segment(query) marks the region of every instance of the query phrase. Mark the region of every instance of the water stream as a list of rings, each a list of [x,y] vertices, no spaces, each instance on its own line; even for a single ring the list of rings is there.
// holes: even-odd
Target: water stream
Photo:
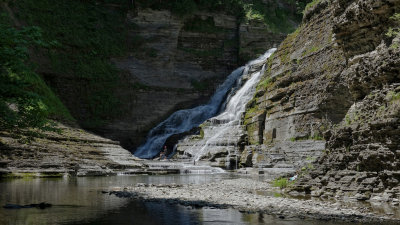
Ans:
[[[228,147],[228,157],[235,151],[235,159],[237,156],[237,144],[243,130],[240,123],[243,112],[244,113],[246,105],[253,97],[256,87],[259,82],[261,77],[264,73],[266,61],[276,49],[271,49],[257,59],[248,63],[245,68],[242,76],[248,76],[250,77],[240,89],[229,98],[224,111],[219,115],[208,120],[209,122],[207,129],[203,129],[205,138],[201,142],[197,143],[191,148],[187,149],[186,151],[193,155],[195,161],[198,161],[201,157],[207,153],[211,146],[233,146],[233,152]]]
[[[182,158],[190,157],[196,162],[203,158],[207,157],[211,158],[218,155],[224,162],[225,168],[236,169],[239,158],[238,144],[245,135],[244,125],[242,125],[242,118],[246,105],[253,97],[256,90],[256,87],[264,73],[267,59],[271,56],[275,49],[271,49],[257,59],[250,62],[246,65],[241,79],[245,80],[237,90],[231,92],[226,101],[223,109],[220,114],[207,120],[207,121],[200,125],[202,129],[202,138],[196,138],[188,137],[178,142],[178,151],[182,156]],[[220,167],[223,164],[219,163]]]
[[[113,195],[104,194],[100,191],[116,187],[131,186],[140,183],[163,184],[186,184],[190,183],[199,184],[217,182],[227,179],[235,179],[236,175],[225,173],[226,174],[202,175],[194,175],[134,176],[86,177],[68,178],[0,180],[0,224],[21,225],[75,225],[110,224],[131,225],[135,224],[142,225],[188,225],[207,224],[211,225],[230,224],[257,225],[314,225],[321,224],[321,221],[303,220],[292,218],[281,219],[275,216],[258,213],[251,214],[243,213],[231,208],[226,209],[204,208],[194,208],[181,205],[173,205],[162,202],[147,202],[124,198],[119,198]],[[24,204],[44,202],[53,204],[51,208],[41,209],[36,208],[20,209],[5,209],[1,206],[9,203],[25,205]],[[330,222],[323,221],[327,225],[347,224],[334,221]]]
[[[141,158],[152,158],[159,153],[165,142],[170,136],[188,131],[204,122],[207,119],[213,116],[217,113],[227,94],[231,88],[242,74],[245,67],[240,67],[231,73],[221,86],[218,87],[215,93],[206,105],[202,105],[191,109],[180,110],[174,113],[164,121],[159,124],[149,132],[146,142],[135,151],[134,155]]]
[[[264,72],[265,64],[269,56],[277,49],[270,49],[265,54],[241,67],[232,72],[225,81],[216,91],[208,103],[191,109],[177,111],[150,131],[146,142],[138,148],[134,154],[138,157],[143,158],[152,158],[159,153],[166,140],[172,135],[182,133],[198,126],[221,111],[219,115],[211,119],[212,123],[216,125],[212,131],[207,132],[207,136],[202,143],[198,144],[187,151],[188,155],[194,156],[194,160],[198,161],[202,155],[206,153],[207,148],[217,139],[224,135],[229,135],[230,132],[239,130],[240,122],[240,118],[245,109],[246,103],[251,100],[254,94],[256,86]],[[241,77],[250,78],[241,85]],[[237,141],[234,137],[231,144],[235,145]]]

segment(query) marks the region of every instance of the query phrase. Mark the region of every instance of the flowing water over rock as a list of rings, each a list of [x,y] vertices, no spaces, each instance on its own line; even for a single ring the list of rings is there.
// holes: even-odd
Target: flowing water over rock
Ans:
[[[264,73],[265,64],[267,60],[276,49],[271,49],[257,59],[248,63],[245,68],[242,77],[242,84],[238,90],[232,91],[225,104],[225,108],[221,114],[208,120],[201,125],[202,130],[201,135],[188,137],[178,144],[178,151],[181,155],[193,157],[194,161],[197,161],[203,158],[208,158],[214,161],[218,161],[216,166],[221,166],[231,168],[236,165],[239,157],[238,154],[238,145],[245,137],[245,133],[241,122],[243,113],[245,110],[246,105],[253,97],[258,83],[261,77]],[[245,83],[244,79],[248,79]]]
[[[134,154],[141,158],[151,158],[157,155],[160,151],[165,142],[170,136],[188,131],[193,128],[198,126],[206,120],[215,115],[223,109],[223,111],[220,115],[209,120],[215,127],[204,136],[204,140],[209,140],[197,145],[184,153],[194,157],[194,160],[197,161],[207,152],[206,149],[219,138],[223,136],[229,136],[232,142],[223,144],[236,145],[238,137],[242,136],[242,129],[240,129],[240,118],[245,108],[246,103],[253,97],[255,87],[263,73],[264,64],[268,58],[276,49],[271,49],[257,59],[248,63],[245,67],[241,67],[235,70],[217,90],[207,105],[203,105],[192,109],[177,111],[164,121],[150,131],[146,143],[139,147]],[[225,98],[230,90],[232,90],[226,101]],[[236,88],[232,88],[236,82]],[[243,78],[238,82],[239,77]],[[244,79],[248,79],[246,83]]]
[[[135,151],[134,155],[141,158],[152,158],[160,152],[165,142],[170,136],[188,131],[202,123],[202,122],[218,113],[219,109],[231,87],[235,84],[237,80],[243,73],[244,67],[240,67],[231,73],[225,81],[216,91],[208,103],[208,104],[199,106],[191,109],[181,110],[174,113],[168,118],[152,129],[149,133],[146,142]]]

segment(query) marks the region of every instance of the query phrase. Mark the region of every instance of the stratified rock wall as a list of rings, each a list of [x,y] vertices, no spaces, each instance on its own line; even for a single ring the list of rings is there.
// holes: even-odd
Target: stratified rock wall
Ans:
[[[348,62],[346,69],[341,73],[341,79],[345,81],[354,102],[347,112],[345,117],[341,123],[326,134],[327,141],[327,151],[318,161],[316,169],[305,176],[300,182],[300,186],[316,195],[343,197],[355,195],[358,200],[370,199],[389,201],[400,197],[400,160],[399,156],[400,144],[400,50],[398,46],[399,40],[398,34],[387,35],[389,29],[398,27],[400,21],[395,21],[394,15],[400,11],[400,1],[392,1],[338,1],[335,12],[335,25],[334,30],[339,44],[344,51]]]
[[[321,12],[318,16],[312,17],[284,41],[269,62],[269,67],[263,80],[259,85],[254,99],[249,103],[244,122],[248,133],[249,146],[245,150],[243,157],[248,157],[251,152],[252,160],[241,160],[251,162],[243,165],[248,165],[271,167],[299,167],[306,161],[312,162],[321,153],[324,148],[323,132],[327,130],[330,123],[337,123],[343,118],[348,108],[351,104],[349,92],[344,88],[345,84],[340,79],[340,73],[345,68],[346,60],[341,49],[335,42],[332,30],[333,23],[332,8],[327,4],[321,4],[310,10],[317,10]]]
[[[37,176],[60,176],[67,174],[78,176],[116,175],[120,171],[127,172],[142,171],[146,166],[129,152],[121,147],[118,142],[103,138],[80,129],[70,127],[58,124],[57,127],[61,133],[51,132],[43,132],[35,138],[22,135],[20,139],[15,139],[15,134],[9,133],[4,131],[0,132],[0,178],[3,176],[18,176],[19,173]],[[32,138],[27,140],[24,138]]]
[[[275,167],[282,162],[302,168],[296,189],[310,192],[316,196],[325,196],[338,197],[356,195],[356,199],[363,200],[371,198],[378,200],[388,200],[399,197],[400,166],[399,168],[400,134],[399,118],[400,112],[400,63],[399,32],[390,32],[399,28],[398,14],[400,9],[400,1],[322,0],[305,12],[302,26],[284,41],[277,51],[253,101],[249,102],[245,120],[247,126],[249,145],[243,153],[242,161],[244,165],[263,163]],[[326,147],[304,146],[305,142],[326,143]],[[272,157],[279,149],[281,157]],[[298,158],[291,157],[294,153]],[[289,144],[291,141],[298,145]]]
[[[118,101],[118,116],[106,118],[101,125],[85,123],[92,116],[85,101],[81,97],[89,94],[85,86],[85,80],[79,80],[67,75],[56,75],[45,69],[41,71],[50,85],[54,88],[73,115],[83,127],[111,139],[120,141],[124,147],[133,150],[144,141],[148,131],[175,111],[185,108],[189,108],[207,102],[217,86],[222,83],[229,74],[244,61],[250,58],[254,58],[268,49],[273,47],[277,47],[287,34],[273,32],[264,24],[240,22],[238,18],[223,12],[213,12],[197,11],[192,15],[178,16],[167,10],[155,10],[147,8],[136,8],[128,11],[125,24],[128,42],[141,43],[129,51],[126,56],[111,59],[121,72],[119,77],[120,83],[116,89],[112,91]]]

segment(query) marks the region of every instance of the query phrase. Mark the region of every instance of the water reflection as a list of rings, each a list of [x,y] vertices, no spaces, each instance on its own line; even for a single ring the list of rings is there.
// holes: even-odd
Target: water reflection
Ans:
[[[163,184],[170,183],[184,184],[191,183],[199,184],[213,182],[224,179],[234,179],[235,176],[228,174],[217,174],[213,175],[187,175],[141,176],[86,177],[65,179],[32,179],[28,180],[20,179],[16,180],[0,181],[0,206],[10,203],[23,205],[33,203],[48,202],[54,206],[43,210],[34,208],[12,210],[0,208],[0,224],[8,224],[12,225],[27,224],[37,225],[54,224],[74,225],[81,224],[119,224],[123,225],[128,224],[154,225],[163,224],[208,224],[212,225],[229,224],[239,224],[254,225],[263,224],[270,225],[274,224],[279,225],[317,225],[319,221],[306,221],[287,218],[283,219],[261,214],[245,214],[233,209],[222,209],[206,208],[196,209],[189,207],[159,202],[143,202],[130,199],[120,199],[113,195],[104,194],[100,191],[115,186],[128,186],[143,183]],[[339,224],[323,222],[325,224]]]
[[[53,207],[43,210],[32,208],[28,209],[8,210],[0,207],[0,224],[66,224],[78,221],[78,224],[100,217],[105,213],[111,212],[115,213],[115,210],[126,209],[124,212],[128,212],[130,207],[136,210],[142,208],[147,209],[142,205],[137,208],[137,204],[144,204],[142,203],[133,203],[126,199],[122,199],[112,196],[102,194],[101,190],[107,189],[114,186],[127,186],[134,185],[138,183],[151,183],[155,184],[178,183],[182,184],[193,183],[197,184],[213,182],[218,180],[231,178],[232,176],[228,174],[223,174],[219,175],[180,175],[158,176],[122,176],[100,177],[87,177],[64,179],[59,178],[45,179],[21,179],[4,181],[0,181],[0,205],[2,206],[8,203],[23,205],[35,203],[46,202],[53,204]],[[154,215],[148,217],[153,220]],[[181,209],[172,209],[178,212]]]

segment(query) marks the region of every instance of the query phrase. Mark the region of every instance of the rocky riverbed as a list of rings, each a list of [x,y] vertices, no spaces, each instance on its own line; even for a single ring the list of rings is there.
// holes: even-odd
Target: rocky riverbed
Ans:
[[[113,187],[103,192],[115,195],[122,198],[127,198],[140,199],[146,201],[154,201],[167,202],[171,204],[180,204],[194,207],[235,208],[242,212],[254,213],[255,212],[275,215],[282,219],[287,218],[291,218],[346,221],[351,222],[395,224],[400,224],[400,219],[393,213],[379,213],[370,206],[355,203],[351,204],[344,202],[332,202],[309,199],[299,199],[283,197],[279,194],[280,190],[271,186],[271,181],[261,181],[246,177],[236,179],[224,180],[206,184],[163,184],[159,185],[151,184],[138,184],[134,186],[126,187]]]
[[[33,135],[26,130],[18,134],[4,131],[0,131],[0,177],[58,177],[66,175],[79,176],[91,176],[114,175],[120,172],[135,171],[143,171],[146,167],[139,158],[134,157],[130,152],[122,148],[118,142],[107,139],[83,130],[76,126],[66,125],[57,122],[56,127],[60,132],[30,132],[35,134]]]

